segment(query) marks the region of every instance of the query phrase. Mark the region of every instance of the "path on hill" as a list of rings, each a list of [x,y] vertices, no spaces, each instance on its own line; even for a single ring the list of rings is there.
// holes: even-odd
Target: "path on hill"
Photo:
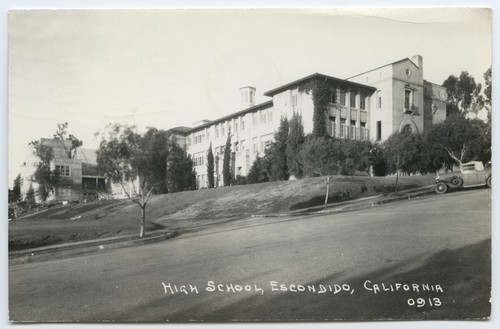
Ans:
[[[10,315],[12,320],[49,321],[186,321],[193,319],[205,321],[322,319],[447,318],[479,317],[488,312],[491,189],[477,189],[464,191],[341,214],[273,219],[252,219],[222,225],[199,232],[189,233],[163,243],[111,251],[106,253],[40,263],[10,266]],[[416,284],[420,291],[426,283],[431,292],[402,291],[398,284]],[[426,302],[425,307],[409,306],[410,301],[420,297]],[[385,288],[399,291],[382,291],[382,282]],[[294,292],[303,288],[307,291]]]

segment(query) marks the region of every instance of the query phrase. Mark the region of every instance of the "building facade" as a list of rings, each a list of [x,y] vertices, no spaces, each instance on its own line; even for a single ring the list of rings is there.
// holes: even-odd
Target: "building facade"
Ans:
[[[222,186],[222,167],[224,148],[229,134],[231,138],[231,160],[232,176],[246,176],[256,158],[263,155],[265,150],[273,141],[274,133],[278,128],[282,117],[290,119],[294,112],[302,116],[305,134],[311,133],[313,129],[314,102],[310,86],[312,82],[327,84],[330,91],[327,118],[328,132],[332,137],[382,142],[395,132],[404,130],[416,133],[422,133],[446,118],[446,91],[444,87],[424,80],[422,56],[417,55],[410,58],[406,58],[345,79],[341,79],[316,73],[278,87],[263,93],[272,99],[260,104],[255,104],[255,88],[249,86],[240,88],[241,100],[243,109],[232,114],[212,121],[205,120],[185,133],[186,150],[193,160],[197,176],[197,188],[207,188],[207,152],[211,145],[215,158],[215,187]]]
[[[108,194],[109,187],[107,187],[105,177],[97,172],[97,157],[96,150],[81,148],[72,149],[72,143],[68,140],[51,139],[43,138],[40,141],[41,145],[52,147],[54,157],[50,164],[50,169],[59,171],[59,181],[57,185],[50,194],[47,201],[66,201],[93,200],[104,197]],[[42,201],[38,194],[38,184],[32,180],[32,176],[35,170],[36,164],[39,160],[35,156],[31,155],[23,165],[22,175],[23,179],[22,193],[26,197],[30,188],[34,190],[34,198],[36,202]]]

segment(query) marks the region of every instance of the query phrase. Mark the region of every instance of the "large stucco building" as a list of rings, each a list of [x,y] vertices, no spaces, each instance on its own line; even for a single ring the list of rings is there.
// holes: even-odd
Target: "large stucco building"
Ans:
[[[222,172],[223,152],[228,133],[231,134],[232,152],[231,167],[233,176],[246,175],[256,157],[262,155],[266,148],[273,140],[273,135],[279,126],[281,117],[291,118],[294,111],[302,115],[305,134],[312,132],[314,108],[312,94],[307,87],[310,82],[315,81],[328,84],[331,91],[327,117],[328,133],[337,138],[345,138],[381,142],[397,131],[407,130],[421,134],[434,124],[443,121],[446,116],[446,91],[444,87],[424,80],[423,60],[422,56],[416,55],[343,79],[316,73],[278,87],[263,93],[271,99],[259,104],[255,104],[255,88],[249,86],[240,88],[242,109],[234,113],[212,121],[205,120],[184,133],[187,152],[193,159],[197,176],[197,187],[202,188],[207,187],[207,151],[211,143],[215,157],[215,186],[222,186],[223,179]]]

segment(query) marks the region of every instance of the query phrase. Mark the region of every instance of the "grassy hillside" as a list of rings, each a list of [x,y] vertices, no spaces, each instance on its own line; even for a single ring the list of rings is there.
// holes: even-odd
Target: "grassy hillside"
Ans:
[[[185,229],[222,220],[242,218],[250,215],[283,212],[323,204],[324,200],[325,188],[323,180],[319,177],[292,181],[274,182],[176,193],[152,196],[146,210],[149,231],[162,228]],[[126,234],[138,234],[139,227],[140,207],[128,200],[121,200],[72,205],[56,208],[9,224],[9,249],[13,250],[50,244]],[[335,176],[330,183],[331,190],[329,203],[371,195],[392,192],[394,187],[395,177]],[[428,185],[434,183],[434,175],[401,177],[399,185],[401,189]]]

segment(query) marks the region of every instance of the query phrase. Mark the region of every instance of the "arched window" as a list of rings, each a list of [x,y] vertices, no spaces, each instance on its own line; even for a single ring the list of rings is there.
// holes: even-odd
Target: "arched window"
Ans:
[[[410,134],[414,131],[413,130],[410,124],[407,124],[403,126],[401,130],[402,133],[406,133]]]

